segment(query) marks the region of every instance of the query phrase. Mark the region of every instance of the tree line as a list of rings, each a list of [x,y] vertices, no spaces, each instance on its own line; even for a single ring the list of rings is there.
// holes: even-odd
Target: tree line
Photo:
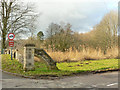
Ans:
[[[106,54],[106,50],[109,48],[113,48],[118,46],[118,15],[116,11],[111,11],[105,15],[102,19],[99,24],[95,25],[92,30],[86,33],[81,33],[75,32],[71,30],[72,25],[68,24],[70,23],[62,25],[53,23],[50,24],[47,30],[47,36],[48,36],[44,41],[44,45],[47,49],[51,48],[54,51],[63,51],[63,52],[68,50],[69,48],[76,49],[79,51],[83,49],[84,48],[90,47],[96,49],[100,49],[102,50],[104,54]],[[39,38],[41,38],[40,36]]]
[[[30,5],[26,5],[22,3],[22,4],[16,0],[8,1],[10,0],[1,0],[0,3],[0,32],[2,41],[1,43],[2,49],[5,49],[7,46],[7,37],[8,33],[12,32],[13,33],[18,37],[20,38],[19,36],[27,34],[31,34],[31,37],[28,38],[28,40],[34,39],[32,41],[32,43],[35,43],[37,47],[41,47],[42,46],[46,48],[47,49],[52,49],[52,51],[60,51],[64,52],[68,50],[70,48],[72,48],[72,50],[76,49],[79,51],[83,49],[84,48],[90,47],[93,48],[98,49],[100,48],[104,53],[105,55],[107,48],[112,48],[118,46],[118,15],[117,11],[111,11],[105,15],[104,16],[100,22],[96,25],[93,28],[90,32],[84,33],[79,33],[71,30],[72,25],[70,23],[64,24],[63,24],[52,23],[48,26],[47,31],[46,39],[44,33],[41,31],[38,32],[36,36],[33,35],[36,29],[35,23],[37,19],[38,15],[35,14],[34,8]]]

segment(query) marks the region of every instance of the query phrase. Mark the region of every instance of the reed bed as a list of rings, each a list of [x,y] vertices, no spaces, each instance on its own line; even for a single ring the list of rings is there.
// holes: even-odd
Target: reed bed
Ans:
[[[97,50],[89,47],[87,48],[83,48],[83,50],[79,51],[76,49],[77,50],[72,50],[71,48],[67,51],[63,52],[59,51],[46,50],[47,52],[53,59],[54,60],[58,62],[71,61],[75,61],[88,60],[92,60],[107,59],[111,59],[119,57],[118,56],[118,47],[110,48],[109,47],[106,51],[106,54],[104,54],[104,52],[100,49]]]

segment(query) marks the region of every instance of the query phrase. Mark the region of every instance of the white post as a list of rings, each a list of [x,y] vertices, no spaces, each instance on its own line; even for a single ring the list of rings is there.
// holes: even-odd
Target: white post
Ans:
[[[18,61],[19,58],[18,49],[16,49],[16,58]]]
[[[7,49],[7,54],[9,54],[9,49]]]
[[[7,49],[4,50],[5,54],[7,54]]]

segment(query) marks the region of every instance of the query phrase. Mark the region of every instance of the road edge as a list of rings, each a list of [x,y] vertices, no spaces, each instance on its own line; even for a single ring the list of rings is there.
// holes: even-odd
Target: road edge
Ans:
[[[87,75],[92,74],[105,73],[110,72],[119,71],[120,69],[112,69],[110,70],[106,70],[108,71],[104,70],[93,71],[81,72],[77,73],[73,73],[70,75],[56,76],[58,75],[47,75],[33,76],[27,76],[15,73],[13,73],[6,71],[2,70],[2,72],[12,75],[13,75],[25,78],[34,79],[48,79],[52,80],[59,79],[67,77],[69,77],[77,75]]]

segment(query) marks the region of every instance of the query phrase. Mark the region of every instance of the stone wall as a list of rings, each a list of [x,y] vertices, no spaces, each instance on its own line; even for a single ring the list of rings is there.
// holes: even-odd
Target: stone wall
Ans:
[[[33,44],[26,44],[24,47],[24,52],[23,53],[19,53],[19,50],[17,49],[13,49],[11,52],[11,49],[7,49],[5,50],[5,54],[11,54],[12,51],[12,57],[19,61],[19,62],[23,64],[23,68],[25,71],[34,70],[34,56],[38,57],[39,58],[43,61],[45,62],[48,67],[49,70],[58,70],[58,68],[56,66],[56,62],[42,49],[35,49],[35,45]]]
[[[12,52],[12,58],[14,58],[19,61],[19,62],[23,64],[23,59],[24,61],[23,55],[19,53],[18,49],[13,49]],[[11,49],[5,49],[5,54],[10,54],[11,56]]]

